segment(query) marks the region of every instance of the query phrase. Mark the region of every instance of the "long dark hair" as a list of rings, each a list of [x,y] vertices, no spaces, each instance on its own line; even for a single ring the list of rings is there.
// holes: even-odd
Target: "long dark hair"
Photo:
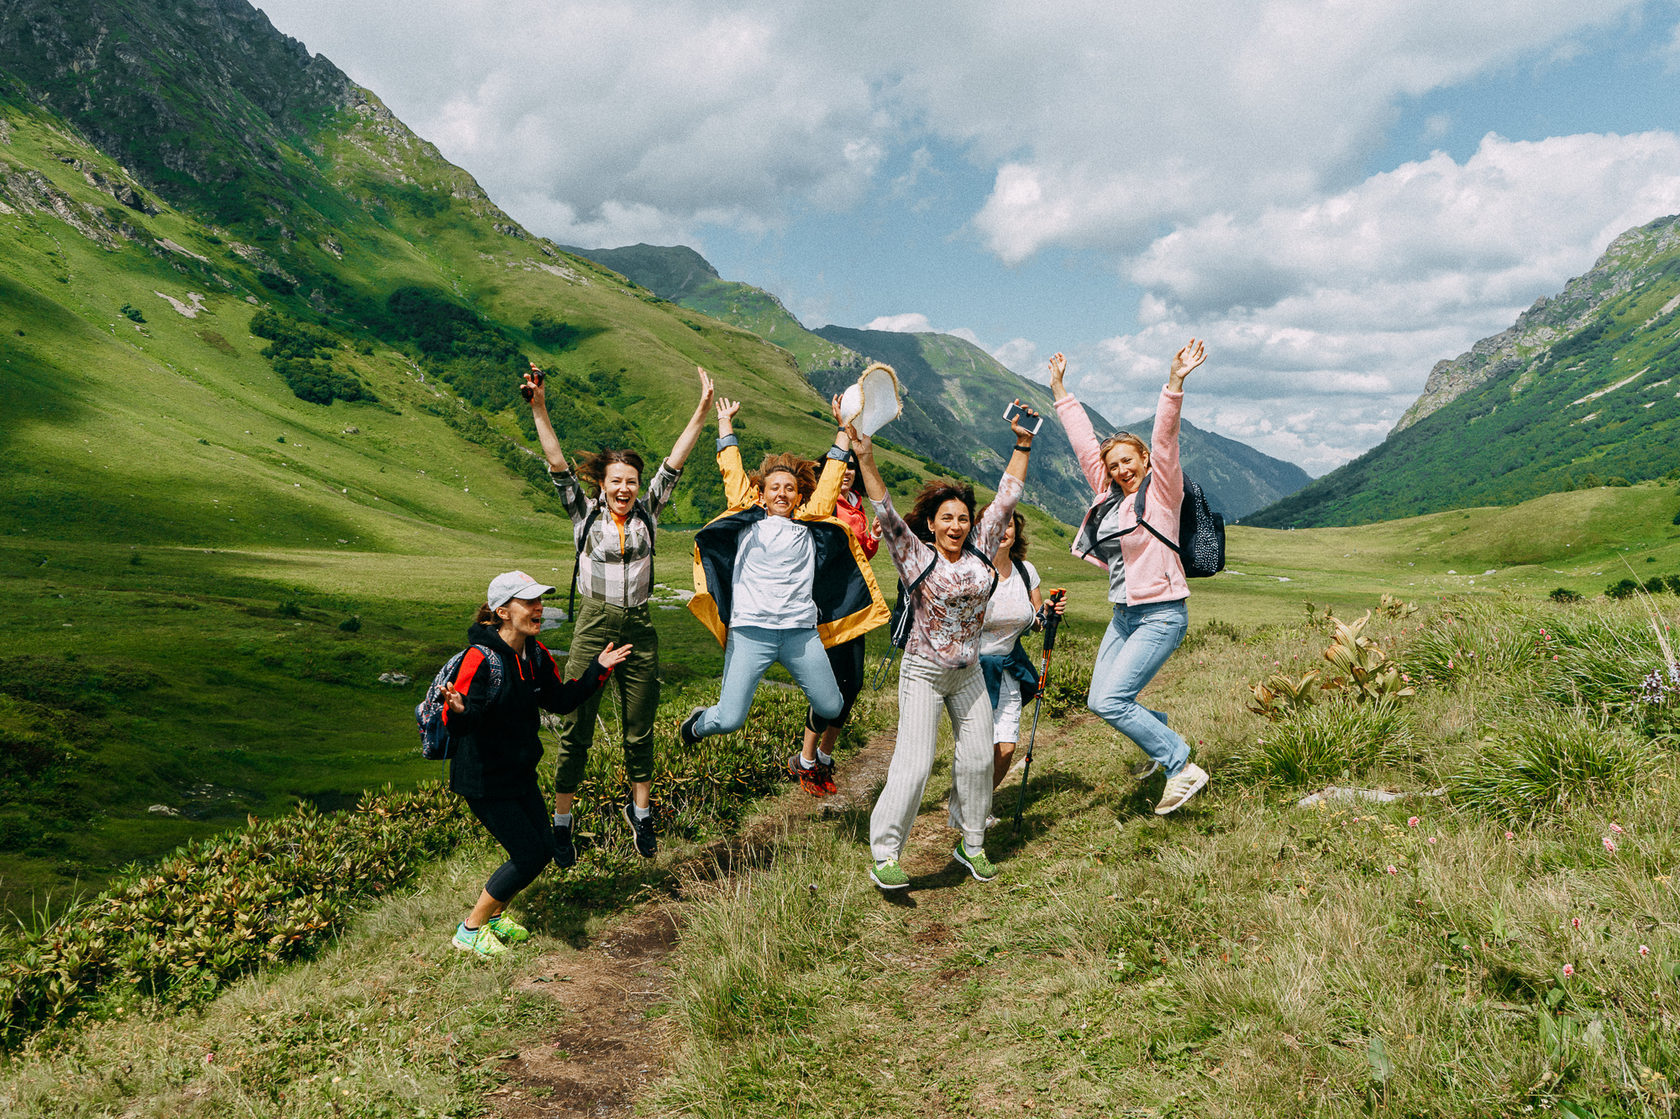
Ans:
[[[1024,517],[1019,511],[1014,511],[1012,516],[1015,534],[1008,553],[1011,563],[1017,565],[1025,561],[1027,550],[1027,542],[1025,529],[1026,525]],[[984,516],[990,508],[990,502],[979,510],[976,520]]]
[[[951,500],[961,501],[966,507],[971,517],[971,532],[976,510],[975,498],[972,485],[943,479],[935,479],[925,484],[914,499],[911,509],[905,519],[907,525],[915,535],[925,543],[932,544],[933,538],[929,523],[943,504]]]

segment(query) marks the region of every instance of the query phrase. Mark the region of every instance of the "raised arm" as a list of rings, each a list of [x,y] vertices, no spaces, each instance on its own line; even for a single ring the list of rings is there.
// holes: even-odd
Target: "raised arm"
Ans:
[[[852,444],[850,435],[842,424],[837,431],[831,448],[825,457],[816,489],[804,507],[805,515],[820,517],[833,516],[836,508],[841,486]],[[838,418],[840,397],[834,396],[832,406],[833,412]]]
[[[1085,410],[1063,384],[1067,364],[1064,355],[1059,352],[1050,360],[1051,387],[1055,400],[1055,410],[1089,484],[1096,495],[1105,493],[1111,484],[1101,459],[1100,446]]]
[[[1034,437],[1034,433],[1023,426],[1018,419],[1011,419],[1011,429],[1015,437],[1015,446],[1005,472],[1020,481],[1024,480]],[[1037,412],[1023,405],[1022,408],[1026,415],[1035,419],[1040,418]]]
[[[1067,364],[1064,353],[1056,352],[1049,361],[1050,383],[1054,401],[1058,403],[1064,398],[1072,395],[1065,389],[1064,380]]]
[[[524,375],[521,392],[530,403],[537,434],[551,473],[567,471],[569,467],[551,422],[546,405],[544,373],[535,363],[530,362],[530,371]]]
[[[679,436],[666,460],[672,471],[680,471],[697,443],[714,395],[713,382],[705,370],[696,366],[701,388],[699,401],[687,425]]]
[[[867,495],[874,506],[879,517],[882,541],[886,546],[900,577],[908,584],[936,558],[932,548],[917,538],[891,504],[890,495],[873,458],[871,437],[860,434],[853,426],[847,426],[851,447],[858,457],[860,475]]]
[[[737,439],[733,431],[733,419],[741,406],[740,402],[720,397],[714,402],[718,425],[717,462],[724,481],[726,504],[730,510],[744,509],[756,500],[756,494],[747,476],[742,460]]]

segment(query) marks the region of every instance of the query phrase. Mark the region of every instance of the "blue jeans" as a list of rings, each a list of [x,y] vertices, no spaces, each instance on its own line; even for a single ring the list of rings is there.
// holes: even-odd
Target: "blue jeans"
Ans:
[[[1130,606],[1117,604],[1096,658],[1088,698],[1088,708],[1134,742],[1172,778],[1182,771],[1188,762],[1189,747],[1182,737],[1168,727],[1166,714],[1149,710],[1135,701],[1139,692],[1148,684],[1182,640],[1188,628],[1188,609],[1184,600]]]
[[[699,737],[735,732],[746,722],[757,686],[773,663],[781,662],[806,695],[812,710],[823,719],[836,719],[845,703],[816,628],[772,629],[744,625],[731,627],[727,633],[720,699],[716,705],[704,710],[692,728]]]

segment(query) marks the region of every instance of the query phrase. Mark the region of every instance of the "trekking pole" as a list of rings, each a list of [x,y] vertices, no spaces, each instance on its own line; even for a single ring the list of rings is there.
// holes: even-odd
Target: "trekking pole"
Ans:
[[[1019,833],[1026,796],[1027,786],[1036,738],[1036,734],[1043,695],[1048,682],[1050,658],[1061,616],[1054,608],[1065,595],[1065,589],[1058,588],[1053,590],[1045,601],[1045,619],[1042,658],[1037,690],[1035,694],[1032,729],[1023,769],[1023,774],[1014,821],[1015,833]]]

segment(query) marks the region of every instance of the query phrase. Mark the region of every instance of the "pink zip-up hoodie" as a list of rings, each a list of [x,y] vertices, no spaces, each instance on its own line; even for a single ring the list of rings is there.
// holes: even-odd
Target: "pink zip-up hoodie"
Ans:
[[[1177,540],[1183,493],[1178,441],[1183,393],[1162,388],[1152,430],[1149,469],[1150,480],[1145,514],[1150,525],[1170,540]],[[1180,557],[1141,526],[1121,538],[1121,550],[1126,569],[1126,596],[1128,606],[1186,599],[1190,593]],[[1087,528],[1095,510],[1114,488],[1101,459],[1100,444],[1082,406],[1071,394],[1056,402],[1057,413],[1095,497],[1072,547],[1073,554],[1107,570],[1107,564],[1091,552],[1079,549]],[[1119,511],[1121,527],[1138,524],[1133,508],[1135,494],[1121,497]]]

